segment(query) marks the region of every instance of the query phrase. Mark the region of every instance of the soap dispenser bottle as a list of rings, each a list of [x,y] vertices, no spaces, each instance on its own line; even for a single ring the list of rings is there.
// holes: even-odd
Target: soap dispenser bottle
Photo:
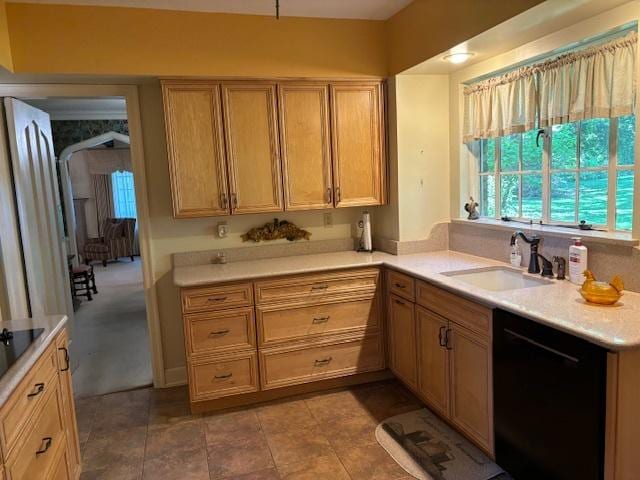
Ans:
[[[569,247],[569,274],[571,282],[577,285],[581,285],[584,281],[583,272],[587,269],[588,253],[587,247],[582,244],[581,237],[572,237],[574,244]]]

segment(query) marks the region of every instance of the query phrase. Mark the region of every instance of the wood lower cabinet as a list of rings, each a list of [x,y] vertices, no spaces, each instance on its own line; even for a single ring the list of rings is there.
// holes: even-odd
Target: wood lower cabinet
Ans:
[[[387,165],[385,143],[384,98],[382,81],[280,80],[204,80],[164,79],[162,83],[169,168],[175,218],[203,217],[221,215],[380,205],[386,202]]]
[[[63,329],[44,352],[13,392],[0,410],[0,441],[4,463],[4,471],[6,480],[31,480],[35,479],[76,480],[80,475],[80,455],[76,419],[71,381],[66,330]]]
[[[337,207],[380,205],[386,202],[386,171],[384,135],[382,83],[378,82],[350,82],[331,84],[332,151],[335,192],[335,203]]]
[[[450,379],[449,356],[446,345],[449,321],[419,306],[416,309],[418,364],[418,384],[417,389],[421,396],[432,408],[445,417],[449,416],[450,410]]]
[[[163,85],[168,154],[174,217],[183,218],[225,215],[229,214],[229,201],[222,121],[220,86],[216,84],[195,84],[177,83]]]
[[[396,292],[406,292],[408,288],[399,288],[396,284],[409,285],[406,275],[387,271],[389,354],[392,371],[429,406],[490,455],[494,453],[492,363],[492,310],[420,280],[415,280],[415,294],[416,304],[404,298],[397,296]]]
[[[392,295],[389,298],[388,330],[390,351],[389,353],[390,367],[394,374],[415,390],[417,386],[417,378],[416,335],[415,306],[413,303],[396,296]]]
[[[236,214],[243,213],[274,212],[283,210],[281,171],[276,110],[276,83],[234,83],[222,85],[222,90],[225,120],[224,129],[226,142],[231,202],[231,212]]]
[[[492,365],[492,357],[491,344],[487,338],[477,334],[451,321],[449,336],[449,352],[451,388],[450,417],[451,422],[489,452],[493,452],[493,444]]]
[[[286,82],[278,85],[280,132],[280,141],[282,154],[285,206],[286,210],[304,210],[328,208],[333,207],[333,186],[331,162],[329,123],[329,84],[313,84],[298,82]]]
[[[379,268],[361,268],[327,273],[289,276],[263,280],[183,289],[181,293],[192,411],[203,411],[277,398],[296,388],[295,393],[314,390],[313,384],[322,381],[338,381],[351,375],[355,384],[358,377],[385,371],[384,334]]]

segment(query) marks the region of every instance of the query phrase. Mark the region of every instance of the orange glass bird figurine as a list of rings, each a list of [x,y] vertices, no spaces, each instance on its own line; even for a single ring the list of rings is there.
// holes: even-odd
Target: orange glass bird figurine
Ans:
[[[582,296],[587,302],[602,305],[613,305],[619,300],[623,293],[624,285],[623,281],[619,276],[615,276],[609,283],[597,281],[591,271],[585,270],[583,274],[585,276],[585,280],[579,291]]]

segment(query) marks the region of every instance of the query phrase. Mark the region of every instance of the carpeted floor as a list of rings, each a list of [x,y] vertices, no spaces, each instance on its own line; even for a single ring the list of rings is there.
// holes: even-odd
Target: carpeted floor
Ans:
[[[148,385],[152,384],[152,374],[140,258],[136,257],[133,263],[128,258],[115,262],[110,262],[105,269],[100,262],[94,264],[98,292],[92,301],[84,300],[75,314],[72,336],[71,352],[73,360],[73,380],[75,396],[80,397],[104,394]]]

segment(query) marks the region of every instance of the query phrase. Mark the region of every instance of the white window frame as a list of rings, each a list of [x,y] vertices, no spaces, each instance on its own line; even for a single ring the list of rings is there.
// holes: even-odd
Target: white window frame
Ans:
[[[614,231],[631,232],[632,226],[627,230],[620,230],[616,228],[617,187],[617,173],[621,171],[635,171],[635,165],[618,165],[617,157],[618,143],[618,118],[611,118],[609,128],[609,160],[607,166],[597,167],[581,167],[580,162],[580,138],[582,129],[579,121],[573,123],[577,123],[576,146],[576,156],[577,160],[575,168],[551,169],[551,157],[553,137],[552,127],[544,128],[544,141],[542,155],[542,170],[523,170],[522,156],[523,142],[523,134],[519,134],[519,166],[517,170],[501,172],[501,137],[494,138],[494,167],[492,171],[482,172],[482,157],[485,148],[482,140],[479,141],[477,157],[478,166],[477,185],[480,206],[484,205],[483,193],[480,179],[484,176],[494,176],[495,192],[494,218],[499,219],[503,216],[501,209],[501,183],[503,175],[519,175],[519,188],[518,215],[509,218],[522,221],[531,221],[536,224],[541,221],[545,224],[564,225],[575,225],[580,221],[579,216],[580,174],[586,172],[599,172],[606,171],[608,176],[607,209],[607,224],[593,224],[594,227]],[[576,179],[574,222],[564,222],[551,219],[551,173],[573,173]],[[542,174],[542,218],[537,218],[522,217],[522,176],[527,174]],[[481,211],[481,215],[486,217],[485,212]]]

